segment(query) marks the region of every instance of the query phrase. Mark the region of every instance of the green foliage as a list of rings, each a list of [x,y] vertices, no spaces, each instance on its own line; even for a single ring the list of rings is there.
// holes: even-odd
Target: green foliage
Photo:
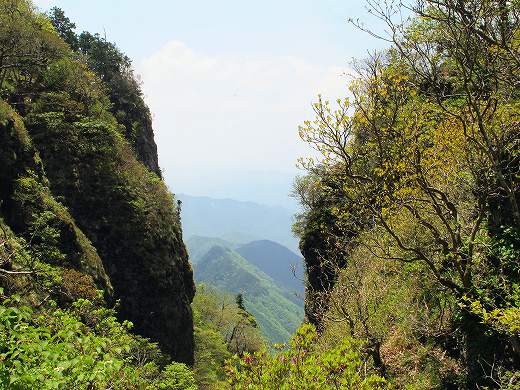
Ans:
[[[173,197],[160,177],[150,116],[128,58],[113,45],[96,35],[84,33],[77,37],[73,23],[57,8],[53,9],[49,18],[38,12],[29,0],[1,0],[0,8],[0,93],[3,100],[0,104],[0,216],[12,234],[6,242],[0,241],[7,254],[0,265],[0,282],[9,294],[19,292],[25,304],[44,310],[53,299],[63,310],[80,298],[88,298],[100,303],[103,299],[96,299],[96,289],[101,287],[108,302],[124,297],[118,307],[118,317],[134,320],[136,333],[147,335],[161,342],[163,348],[188,364],[193,362],[192,318],[189,305],[194,292],[192,274],[181,237],[178,216]],[[138,369],[153,375],[157,368],[145,366]],[[182,376],[182,370],[172,369],[170,377]],[[118,297],[113,296],[112,282]]]
[[[196,295],[192,303],[195,329],[195,361],[194,370],[198,386],[202,389],[220,389],[225,380],[224,363],[233,353],[241,355],[246,352],[255,352],[263,348],[264,343],[255,322],[254,317],[238,305],[231,295],[226,294],[202,284],[197,287]]]
[[[198,388],[195,383],[193,372],[185,365],[181,363],[172,363],[165,367],[157,384],[152,384],[148,389],[169,390],[197,390]]]
[[[67,117],[90,116],[96,118],[100,118],[108,122],[116,123],[115,121],[108,113],[110,106],[110,102],[106,94],[106,88],[95,74],[83,63],[75,59],[68,57],[63,57],[53,62],[42,72],[41,76],[42,88],[44,89],[35,102],[31,105],[32,111],[37,113],[54,112],[63,112]]]
[[[0,63],[0,93],[12,94],[17,88],[30,86],[33,82],[31,75],[46,68],[47,64],[62,55],[66,52],[66,46],[53,29],[52,25],[46,17],[36,12],[30,0],[1,0],[0,5],[0,45],[2,52]]]
[[[437,296],[435,285],[427,275],[427,270],[417,265],[404,267],[394,261],[381,259],[374,261],[368,249],[362,245],[352,250],[347,264],[341,269],[336,283],[332,291],[326,294],[327,302],[327,310],[322,314],[323,332],[319,341],[321,348],[333,348],[345,334],[358,340],[365,340],[363,350],[368,357],[367,363],[382,375],[389,376],[399,388],[409,386],[418,389],[442,388],[444,382],[455,378],[460,370],[457,360],[445,353],[439,346],[432,342],[422,342],[418,340],[427,339],[433,334],[450,333],[452,324],[450,318],[456,307],[456,302],[448,296]]]
[[[309,282],[306,306],[307,317],[332,339],[346,333],[367,340],[364,350],[372,355],[371,364],[402,387],[427,388],[473,388],[517,385],[518,359],[518,311],[519,259],[518,241],[520,181],[518,117],[513,113],[518,110],[518,18],[519,4],[479,0],[463,2],[425,0],[410,6],[411,18],[397,23],[398,5],[387,2],[368,2],[370,10],[389,28],[392,48],[356,65],[358,73],[350,88],[351,96],[333,103],[319,97],[313,106],[316,116],[300,127],[300,137],[319,152],[320,159],[303,163],[310,176],[295,183],[295,193],[304,207],[294,230],[301,235]]]
[[[384,379],[374,374],[363,371],[363,361],[359,343],[349,338],[345,338],[337,343],[335,347],[322,353],[313,349],[318,337],[315,328],[311,325],[303,325],[297,331],[288,348],[272,355],[266,352],[260,352],[253,354],[246,354],[228,361],[226,368],[229,378],[229,383],[232,389],[313,389],[320,390],[345,388],[346,389],[380,389],[387,388]]]
[[[520,256],[520,234],[518,230],[511,227],[501,227],[500,231],[487,240],[491,250],[489,255],[499,266],[486,269],[482,276],[483,282],[474,296],[467,295],[461,298],[460,306],[465,309],[480,317],[484,323],[492,327],[495,331],[515,337],[520,336],[520,281],[517,276],[520,270],[520,264],[518,260]]]
[[[191,337],[191,320],[180,307],[189,305],[193,291],[192,276],[180,235],[180,225],[173,197],[161,179],[137,161],[134,153],[115,122],[102,119],[108,114],[89,116],[62,111],[62,107],[51,104],[57,111],[37,111],[47,106],[39,103],[50,95],[43,95],[35,104],[34,109],[25,119],[35,145],[40,151],[47,177],[52,184],[53,193],[62,197],[64,203],[87,236],[92,237],[92,243],[101,257],[115,267],[106,270],[117,270],[111,281],[120,297],[125,297],[119,310],[128,318],[133,318],[137,329],[153,330],[154,334],[145,333],[151,337],[159,337],[163,344],[172,346],[178,343],[169,335],[178,332],[186,333],[182,340],[188,344]],[[144,306],[151,308],[147,315],[155,316],[153,322],[160,323],[161,327],[149,327],[147,320],[137,308]],[[167,308],[176,305],[180,316],[172,315]],[[165,297],[163,302],[156,300],[157,295]],[[159,336],[155,332],[170,327]],[[134,283],[140,284],[140,289],[133,287]],[[186,291],[179,295],[173,291]]]
[[[76,225],[68,210],[53,197],[49,189],[34,172],[30,171],[25,175],[21,175],[13,183],[13,191],[11,196],[13,209],[19,216],[16,223],[19,227],[23,227],[24,246],[28,254],[24,263],[18,265],[31,270],[38,268],[43,264],[75,268],[92,276],[99,287],[107,289],[107,294],[111,294],[111,287],[98,254],[88,239]],[[39,267],[35,267],[34,263],[40,263]]]
[[[115,44],[107,41],[98,34],[92,34],[85,31],[78,35],[75,31],[75,24],[71,22],[61,9],[54,7],[49,14],[49,18],[57,32],[66,43],[85,60],[86,64],[75,64],[77,68],[71,68],[56,72],[53,68],[46,76],[61,77],[84,65],[82,69],[74,77],[76,92],[82,93],[81,85],[85,87],[84,97],[93,98],[87,93],[93,89],[90,85],[82,83],[82,79],[90,79],[94,85],[99,77],[105,87],[103,91],[107,94],[111,104],[107,105],[102,96],[94,96],[99,100],[95,106],[102,105],[104,109],[109,110],[121,125],[120,129],[135,151],[139,160],[160,177],[161,173],[158,164],[155,144],[151,127],[151,115],[143,99],[140,83],[134,75],[130,59],[119,50]],[[86,65],[98,76],[93,78]],[[98,91],[101,89],[95,86]]]
[[[196,325],[194,330],[195,344],[195,358],[194,373],[197,384],[200,389],[205,389],[218,388],[219,384],[223,382],[225,378],[225,373],[223,369],[225,360],[231,356],[223,336],[219,331],[206,324]]]
[[[240,293],[236,295],[235,299],[236,305],[237,303],[238,308],[244,311],[246,311],[244,304],[243,294]]]
[[[269,342],[274,343],[287,341],[300,324],[303,318],[302,309],[292,299],[291,293],[281,288],[267,275],[249,262],[232,249],[214,245],[194,266],[195,279],[199,282],[206,283],[233,294],[243,294],[243,301],[245,308],[252,313],[258,323],[259,328],[264,334]]]
[[[53,319],[60,329],[53,333],[49,327],[36,327],[30,324],[32,312],[27,308],[1,307],[2,331],[4,342],[2,346],[2,361],[1,374],[3,385],[8,388],[28,389],[43,386],[47,388],[64,388],[68,387],[85,388],[97,383],[103,384],[121,368],[123,361],[115,360],[106,353],[107,340],[95,338],[81,333],[81,324],[63,312],[58,311],[53,314]]]
[[[76,26],[69,18],[65,16],[64,11],[57,7],[52,7],[48,16],[50,20],[55,28],[57,32],[60,36],[73,50],[77,50],[78,46],[78,40],[75,31]]]
[[[192,374],[185,365],[174,363],[168,365],[161,371],[159,364],[164,360],[156,346],[148,341],[131,335],[128,331],[131,327],[130,323],[120,323],[115,319],[113,311],[93,306],[89,301],[81,300],[75,303],[73,312],[60,309],[36,314],[28,307],[16,305],[17,298],[13,297],[4,301],[0,308],[0,380],[3,388],[16,389],[102,389],[106,388],[123,389],[133,388],[162,389],[196,389]],[[88,326],[86,322],[79,319],[87,315],[89,323],[95,320],[95,325]]]

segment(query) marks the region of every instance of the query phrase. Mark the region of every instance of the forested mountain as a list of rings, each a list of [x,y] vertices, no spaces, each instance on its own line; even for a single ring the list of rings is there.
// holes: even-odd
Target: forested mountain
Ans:
[[[184,235],[188,240],[192,235],[211,237],[217,237],[233,243],[241,244],[256,240],[268,239],[279,243],[298,253],[298,241],[290,229],[295,218],[291,212],[281,207],[269,206],[259,204],[228,199],[215,199],[207,197],[201,197],[178,194],[178,199],[182,201],[182,210],[181,215]]]
[[[232,249],[245,259],[250,263],[273,279],[279,287],[288,291],[296,295],[303,301],[304,283],[305,278],[302,258],[284,246],[275,242],[267,240],[254,241],[244,244],[233,243],[220,238],[197,236],[191,236],[186,242],[189,252],[189,258],[192,264],[196,265],[213,246],[220,246],[225,248]]]
[[[250,263],[254,265],[275,280],[278,285],[283,287],[289,291],[298,294],[303,300],[304,286],[304,281],[303,258],[299,256],[287,248],[275,242],[267,240],[260,240],[251,242],[237,247],[236,251]]]
[[[213,246],[218,246],[231,249],[235,249],[238,245],[220,238],[210,237],[196,236],[192,236],[186,240],[186,245],[188,249],[190,262],[195,265],[202,259]]]
[[[47,16],[36,11],[29,0],[0,0],[0,292],[3,303],[0,310],[0,387],[12,389],[55,388],[139,388],[187,380],[191,374],[183,365],[170,364],[172,359],[192,365],[194,350],[191,303],[195,289],[173,196],[161,180],[150,116],[129,60],[115,45],[87,32],[76,34],[73,23],[57,8]],[[144,361],[136,359],[142,352],[150,357]]]
[[[255,317],[258,322],[260,330],[264,333],[268,341],[272,343],[279,343],[287,341],[303,319],[303,306],[302,291],[292,287],[286,282],[294,278],[291,272],[290,263],[295,257],[301,262],[300,258],[289,250],[278,244],[270,242],[262,243],[254,242],[243,245],[237,245],[218,238],[193,236],[186,242],[190,259],[192,263],[195,280],[200,283],[219,288],[224,293],[243,294],[244,305]],[[273,247],[277,249],[273,253],[283,254],[277,258],[281,263],[279,267],[270,267],[269,257],[264,259],[262,255],[269,252]],[[242,256],[239,252],[242,248],[247,253],[251,251],[253,262]],[[262,267],[266,268],[274,273],[267,273]],[[299,283],[292,282],[297,287],[301,289]],[[259,260],[257,265],[254,260]]]
[[[227,293],[243,295],[244,305],[255,317],[259,325],[260,330],[265,334],[267,340],[272,343],[282,343],[287,341],[303,320],[303,303],[301,296],[297,297],[295,293],[282,284],[277,283],[271,276],[261,271],[258,267],[251,263],[234,250],[230,244],[223,243],[219,245],[219,240],[200,238],[194,241],[188,241],[189,255],[199,247],[197,259],[194,263],[194,275],[197,282],[216,287],[222,291]],[[290,272],[289,267],[286,272],[289,278]],[[205,248],[204,252],[200,248]]]

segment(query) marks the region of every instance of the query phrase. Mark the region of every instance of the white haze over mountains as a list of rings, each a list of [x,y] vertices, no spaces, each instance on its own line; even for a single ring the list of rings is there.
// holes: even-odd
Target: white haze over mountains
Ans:
[[[288,248],[294,252],[299,254],[298,239],[291,231],[291,227],[294,220],[293,213],[282,207],[268,206],[251,202],[244,202],[228,199],[218,199],[206,197],[196,197],[178,193],[177,198],[182,201],[181,214],[184,239],[188,240],[193,236],[198,236],[218,238],[237,244],[243,244],[259,240],[270,240],[278,243]]]
[[[33,0],[43,12],[58,5],[76,25],[78,33],[84,30],[100,34],[118,45],[132,60],[136,73],[142,76],[145,97],[154,117],[154,127],[161,166],[173,191],[217,197],[226,197],[289,206],[287,193],[295,173],[295,163],[298,157],[310,155],[311,151],[298,137],[297,128],[304,120],[313,118],[311,105],[319,93],[332,100],[346,95],[348,64],[352,58],[363,58],[370,50],[383,48],[387,44],[357,29],[347,22],[348,17],[359,18],[378,33],[382,33],[380,21],[367,13],[363,2],[338,0],[273,0],[251,1],[234,0],[210,1],[155,0],[144,6],[140,0],[92,0],[85,2],[74,0]]]
[[[292,56],[278,56],[216,55],[192,49],[181,41],[171,41],[136,67],[142,78],[144,94],[153,114],[154,127],[160,162],[166,181],[172,184],[172,191],[216,197],[227,197],[295,208],[288,196],[294,176],[299,173],[295,167],[298,157],[311,155],[313,151],[298,138],[298,127],[303,121],[312,118],[312,103],[319,93],[332,99],[346,95],[347,86],[346,67],[320,65]]]
[[[241,171],[238,169],[230,171],[226,169],[209,167],[203,170],[189,169],[189,175],[181,175],[173,180],[167,171],[165,175],[173,190],[178,194],[179,189],[190,188],[190,195],[203,196],[210,193],[212,198],[225,199],[234,199],[238,201],[245,201],[274,206],[281,206],[289,212],[295,212],[299,209],[296,199],[289,196],[292,189],[292,184],[295,173],[272,171],[245,170]]]

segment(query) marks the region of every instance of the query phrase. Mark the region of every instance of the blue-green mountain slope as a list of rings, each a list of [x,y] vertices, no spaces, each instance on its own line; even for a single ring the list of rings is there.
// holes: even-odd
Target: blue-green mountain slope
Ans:
[[[206,197],[177,194],[177,198],[182,202],[182,210],[181,214],[184,237],[188,239],[194,235],[212,237],[218,237],[230,242],[242,244],[256,240],[269,240],[277,242],[289,248],[294,252],[298,252],[298,239],[293,235],[291,228],[294,221],[292,212],[281,207],[263,205],[251,202],[247,202],[228,199],[217,199]]]
[[[303,301],[304,285],[304,269],[302,257],[293,252],[281,244],[268,240],[258,240],[240,246],[235,250],[250,263],[254,265],[274,279],[277,284],[298,295]]]
[[[292,300],[289,292],[278,286],[274,280],[245,259],[232,249],[224,246],[215,245],[210,248],[208,252],[194,264],[194,273],[196,281],[212,285],[224,291],[236,294],[243,293],[246,308],[255,316],[262,331],[268,340],[273,343],[286,342],[303,320],[303,308]]]

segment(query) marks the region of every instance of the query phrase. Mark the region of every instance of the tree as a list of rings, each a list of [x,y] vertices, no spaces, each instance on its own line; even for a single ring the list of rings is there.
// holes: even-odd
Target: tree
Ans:
[[[34,82],[35,71],[44,69],[49,63],[59,57],[66,49],[65,45],[57,35],[48,19],[43,15],[36,13],[32,4],[29,0],[0,0],[0,92],[7,87],[12,90],[17,85],[30,84]]]
[[[225,378],[224,363],[233,353],[241,356],[246,352],[253,353],[258,351],[265,346],[253,316],[239,306],[239,294],[234,298],[208,286],[202,284],[197,286],[197,291],[192,305],[194,314],[195,334],[195,374],[198,386],[202,389],[222,388]]]
[[[237,305],[240,310],[246,311],[244,304],[243,295],[240,293],[236,295],[236,299],[235,300]]]
[[[517,230],[520,225],[518,210],[519,184],[519,142],[517,62],[518,4],[497,1],[426,1],[409,8],[417,17],[398,23],[393,20],[399,13],[392,3],[369,2],[372,12],[388,25],[393,47],[385,53],[375,55],[357,67],[358,77],[351,87],[352,99],[338,100],[336,109],[320,98],[313,106],[316,114],[314,121],[307,121],[300,129],[301,136],[323,155],[320,165],[308,165],[311,174],[324,178],[320,171],[326,170],[327,181],[335,184],[323,186],[326,199],[332,199],[331,211],[338,241],[336,252],[361,245],[368,249],[373,260],[394,260],[406,265],[419,264],[425,267],[440,289],[445,289],[457,300],[467,299],[485,302],[490,308],[507,307],[515,301],[502,299],[511,294],[519,279],[511,260],[498,260],[489,250],[488,239],[499,234],[501,224]],[[479,363],[492,359],[495,352],[503,358],[502,363],[508,365],[515,347],[504,347],[499,353],[483,341],[488,335],[474,314],[463,308],[459,324],[463,341],[461,349],[468,371],[468,386],[474,386],[483,371]],[[365,217],[359,226],[370,234],[362,240],[352,236],[351,227],[361,214]],[[491,280],[500,281],[501,292],[491,286]]]
[[[75,32],[76,25],[66,16],[63,10],[57,7],[52,7],[48,16],[50,20],[54,26],[60,37],[70,46],[72,50],[77,51],[79,47],[78,37]]]
[[[443,113],[449,116],[462,128],[465,139],[493,175],[493,181],[488,183],[492,195],[506,197],[511,216],[516,224],[520,225],[520,211],[518,203],[518,182],[515,178],[519,171],[518,161],[513,156],[518,144],[517,118],[513,115],[519,78],[520,64],[518,30],[520,7],[518,3],[501,0],[484,1],[480,0],[461,1],[455,0],[425,0],[407,7],[417,18],[396,22],[397,10],[391,3],[377,3],[369,0],[370,11],[387,25],[390,33],[386,39],[392,43],[400,60],[407,68],[411,84],[436,104]]]

